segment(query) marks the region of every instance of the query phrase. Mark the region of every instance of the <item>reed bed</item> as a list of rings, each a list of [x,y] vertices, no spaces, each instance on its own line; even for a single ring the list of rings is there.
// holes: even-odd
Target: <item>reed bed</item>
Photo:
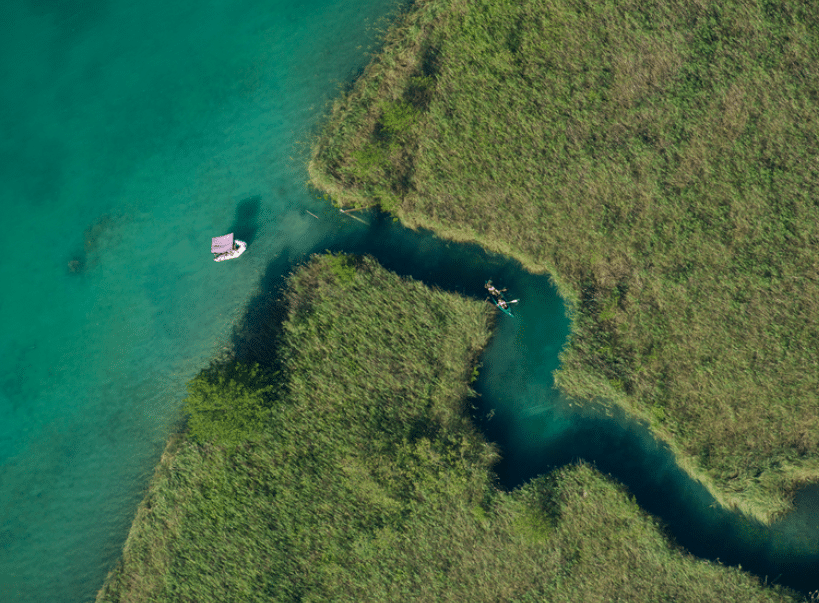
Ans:
[[[644,421],[673,448],[682,467],[709,487],[720,503],[769,523],[787,511],[798,487],[819,480],[819,66],[819,13],[802,2],[729,0],[718,3],[628,0],[589,3],[579,0],[443,0],[416,4],[386,35],[383,51],[335,105],[314,146],[309,168],[313,184],[347,206],[377,203],[411,227],[424,226],[454,240],[471,241],[516,258],[533,271],[549,271],[573,311],[572,336],[555,379],[575,399],[606,398]]]
[[[167,602],[452,601],[693,601],[796,602],[799,596],[780,587],[762,587],[757,579],[739,570],[696,559],[675,547],[656,520],[643,513],[626,490],[584,463],[565,467],[510,493],[497,489],[491,469],[498,453],[473,427],[468,416],[477,356],[488,340],[493,313],[490,305],[439,291],[388,272],[369,257],[317,256],[289,279],[276,373],[224,359],[204,370],[190,385],[188,429],[171,439],[135,518],[119,564],[98,594],[97,602]],[[227,412],[229,401],[242,401]]]

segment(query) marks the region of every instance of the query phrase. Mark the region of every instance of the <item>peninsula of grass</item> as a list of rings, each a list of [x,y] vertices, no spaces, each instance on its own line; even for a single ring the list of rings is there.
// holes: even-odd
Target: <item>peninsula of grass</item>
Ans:
[[[318,255],[289,279],[277,374],[227,361],[212,365],[191,382],[186,407],[190,415],[187,431],[171,439],[135,518],[120,561],[97,596],[97,602],[242,603],[264,602],[391,601],[699,601],[796,602],[799,596],[783,588],[761,587],[758,579],[739,570],[696,559],[672,545],[656,522],[642,511],[624,489],[586,464],[567,466],[510,493],[495,488],[491,467],[497,454],[467,419],[477,355],[487,342],[493,313],[487,304],[435,290],[385,271],[373,259]]]
[[[572,334],[555,379],[575,400],[607,398],[650,424],[654,433],[672,447],[681,466],[710,489],[719,502],[768,523],[788,510],[798,487],[819,480],[819,10],[805,2],[734,0],[715,3],[645,0],[587,2],[579,0],[439,0],[418,3],[387,33],[383,50],[338,102],[315,145],[309,168],[313,184],[347,207],[377,204],[407,224],[515,257],[533,271],[549,271],[573,311]]]

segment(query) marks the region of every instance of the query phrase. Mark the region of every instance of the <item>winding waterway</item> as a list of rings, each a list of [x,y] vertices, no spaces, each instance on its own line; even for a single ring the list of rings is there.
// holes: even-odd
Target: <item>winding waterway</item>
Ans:
[[[248,355],[264,355],[263,320],[284,275],[311,253],[330,249],[372,254],[387,268],[448,290],[483,298],[483,281],[490,277],[522,300],[516,320],[499,317],[497,333],[483,360],[476,419],[505,452],[497,472],[508,488],[558,465],[583,457],[627,484],[643,508],[665,520],[674,539],[695,554],[733,564],[804,591],[819,588],[819,497],[816,489],[799,496],[796,514],[767,529],[715,508],[704,490],[676,469],[672,457],[639,426],[617,414],[573,406],[553,389],[551,376],[569,331],[563,305],[546,277],[528,274],[513,261],[487,254],[475,246],[444,242],[428,233],[408,231],[384,216],[360,214],[366,224],[339,214],[306,188],[305,149],[329,99],[362,68],[378,22],[395,4],[385,0],[304,3],[218,0],[205,5],[191,1],[128,3],[123,0],[10,1],[0,6],[0,64],[3,69],[0,209],[10,251],[0,256],[0,312],[0,600],[15,601],[90,601],[119,554],[136,507],[181,406],[185,382],[215,354],[233,341]],[[209,237],[232,231],[251,245],[240,261],[213,264],[208,253]]]

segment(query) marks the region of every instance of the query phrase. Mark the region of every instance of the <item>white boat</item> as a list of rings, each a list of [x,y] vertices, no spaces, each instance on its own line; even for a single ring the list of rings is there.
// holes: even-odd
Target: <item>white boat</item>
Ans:
[[[238,240],[234,240],[234,236],[231,232],[230,234],[212,238],[212,252],[214,255],[214,261],[218,262],[237,258],[243,254],[247,247],[245,242]]]

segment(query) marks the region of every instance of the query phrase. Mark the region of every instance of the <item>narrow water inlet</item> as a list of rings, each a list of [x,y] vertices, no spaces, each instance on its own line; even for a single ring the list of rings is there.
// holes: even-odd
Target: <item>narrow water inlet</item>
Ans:
[[[818,588],[808,580],[819,573],[815,549],[819,518],[817,489],[808,489],[797,497],[797,512],[780,524],[759,530],[712,513],[693,482],[674,472],[674,462],[653,449],[646,432],[622,418],[575,416],[552,389],[551,375],[569,331],[562,304],[545,276],[532,276],[514,261],[407,229],[371,211],[343,215],[305,189],[306,172],[301,156],[329,103],[369,59],[380,18],[395,8],[395,0],[316,0],[306,3],[255,0],[196,2],[38,2],[11,0],[0,5],[0,62],[6,76],[0,95],[4,105],[0,200],[6,225],[36,245],[36,253],[0,258],[1,302],[5,318],[0,345],[0,594],[19,602],[89,601],[120,554],[129,526],[184,398],[185,382],[228,342],[233,325],[259,328],[284,276],[311,253],[330,250],[373,254],[387,269],[481,300],[488,277],[521,301],[514,320],[498,314],[495,338],[483,357],[477,404],[486,435],[500,444],[505,458],[496,469],[508,488],[562,463],[583,457],[627,484],[644,507],[667,522],[676,540],[699,555],[737,564],[803,590]],[[239,262],[213,263],[209,237],[232,231],[251,246]],[[256,331],[256,339],[240,339],[246,355],[272,352]],[[745,559],[759,555],[757,567]]]
[[[819,485],[804,489],[796,496],[796,511],[769,527],[720,507],[704,487],[679,468],[668,447],[658,442],[646,427],[619,410],[596,403],[580,404],[569,399],[554,387],[552,373],[559,365],[558,354],[567,340],[570,326],[563,303],[547,275],[532,275],[516,261],[486,251],[476,245],[455,243],[438,238],[429,231],[412,231],[375,212],[365,213],[369,225],[359,227],[301,256],[326,250],[372,255],[386,268],[445,290],[481,299],[486,296],[484,283],[488,278],[520,300],[514,319],[498,314],[495,335],[483,355],[479,377],[474,386],[480,397],[475,402],[474,419],[489,440],[498,444],[503,458],[495,468],[501,486],[510,489],[560,466],[583,459],[625,485],[633,493],[639,505],[664,523],[672,540],[696,556],[745,569],[767,582],[785,585],[806,594],[819,588]]]
[[[785,585],[806,594],[819,588],[819,485],[810,486],[797,493],[794,512],[770,526],[720,507],[707,489],[680,468],[668,446],[655,439],[646,425],[635,420],[616,407],[611,408],[599,403],[580,404],[569,399],[554,387],[551,375],[531,363],[541,343],[531,339],[519,343],[508,363],[521,363],[512,372],[522,375],[538,374],[535,379],[509,381],[510,369],[488,361],[475,387],[481,396],[478,419],[488,439],[499,444],[503,458],[496,468],[501,485],[510,489],[552,469],[583,459],[628,487],[641,507],[662,521],[673,540],[696,556],[729,565],[738,566],[757,575],[763,581]],[[485,354],[494,359],[503,353],[497,347],[505,345],[501,336]]]

